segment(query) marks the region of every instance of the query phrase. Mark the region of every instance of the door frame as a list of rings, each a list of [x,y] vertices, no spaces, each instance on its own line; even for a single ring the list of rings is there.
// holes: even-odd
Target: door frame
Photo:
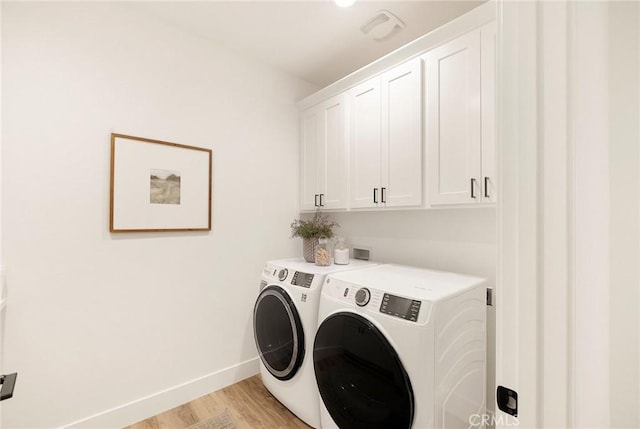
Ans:
[[[538,293],[537,289],[538,269],[538,184],[537,111],[536,64],[537,40],[536,3],[499,0],[497,10],[497,129],[498,199],[496,216],[498,253],[496,280],[496,387],[503,386],[518,392],[518,421],[495,406],[495,427],[538,427],[538,376],[539,372]]]
[[[608,74],[605,61],[592,61],[607,56],[607,6],[605,2],[516,2],[498,0],[498,158],[500,197],[497,205],[498,253],[496,300],[496,384],[518,391],[518,423],[496,407],[495,428],[513,427],[515,422],[522,428],[553,427],[607,427],[609,423],[609,319],[608,270],[609,252],[608,96]]]

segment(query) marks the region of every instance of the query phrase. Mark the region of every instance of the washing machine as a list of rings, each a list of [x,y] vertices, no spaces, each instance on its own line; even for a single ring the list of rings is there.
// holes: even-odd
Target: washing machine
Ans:
[[[314,428],[320,428],[319,396],[314,374],[311,355],[317,320],[321,288],[327,275],[333,273],[361,269],[375,264],[367,261],[353,260],[347,265],[316,266],[301,259],[287,259],[267,262],[263,268],[260,292],[254,307],[253,318],[254,337],[260,360],[262,379],[265,386],[277,399],[302,420]]]
[[[484,279],[451,273],[396,265],[381,265],[357,271],[332,274],[325,279],[321,295],[316,336],[313,351],[313,365],[321,399],[321,428],[362,429],[392,429],[469,428],[472,414],[485,414],[486,310],[486,285]]]

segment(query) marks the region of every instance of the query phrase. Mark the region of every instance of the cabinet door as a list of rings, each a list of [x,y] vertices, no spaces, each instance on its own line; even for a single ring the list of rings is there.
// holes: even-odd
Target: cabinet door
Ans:
[[[350,208],[357,208],[376,207],[380,199],[381,169],[381,109],[380,78],[376,77],[355,87],[349,91],[350,127]]]
[[[301,158],[300,197],[300,211],[315,210],[318,200],[318,147],[320,142],[319,138],[320,110],[317,108],[312,108],[303,112],[301,116]]]
[[[303,112],[301,119],[301,181],[300,210],[314,210],[319,207],[329,209],[341,209],[347,207],[347,192],[348,188],[347,179],[348,161],[345,113],[346,115],[345,96],[339,95]]]
[[[381,75],[382,109],[382,180],[381,201],[388,207],[422,205],[422,89],[421,60],[417,58]]]
[[[479,179],[481,134],[480,121],[480,32],[474,31],[445,44],[427,53],[424,57],[426,68],[426,98],[428,178],[429,198],[431,205],[467,203],[478,201],[481,194]]]
[[[322,153],[318,157],[320,162],[318,166],[319,170],[319,186],[318,191],[320,195],[319,203],[323,209],[346,209],[347,205],[348,179],[348,158],[346,118],[346,96],[342,94],[329,100],[322,105],[321,114],[320,140],[319,149]]]
[[[496,51],[496,25],[494,21],[481,29],[481,106],[482,118],[481,170],[482,190],[482,202],[495,203],[497,199],[496,156],[496,130],[495,111]]]

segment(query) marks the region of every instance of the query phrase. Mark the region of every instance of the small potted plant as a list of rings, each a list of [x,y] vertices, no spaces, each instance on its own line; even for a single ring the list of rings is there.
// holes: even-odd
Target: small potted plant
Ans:
[[[300,237],[303,239],[303,255],[305,260],[312,263],[315,261],[314,254],[314,250],[320,238],[331,238],[334,236],[333,227],[340,226],[335,222],[329,220],[327,215],[320,212],[316,211],[313,217],[309,220],[296,219],[291,224],[291,238]]]

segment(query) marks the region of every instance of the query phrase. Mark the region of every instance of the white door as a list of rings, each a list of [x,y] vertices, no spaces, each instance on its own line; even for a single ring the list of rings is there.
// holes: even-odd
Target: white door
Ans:
[[[380,78],[376,77],[355,87],[349,91],[350,127],[350,208],[359,208],[376,207],[380,201],[381,183],[381,107]]]
[[[478,30],[464,35],[429,52],[423,56],[426,68],[426,125],[428,169],[427,170],[430,201],[431,205],[468,203],[478,201],[481,192],[480,173],[481,118],[480,113],[480,34]]]
[[[346,115],[346,95],[342,94],[323,103],[321,111],[321,122],[319,142],[319,149],[322,153],[318,155],[319,181],[319,204],[322,209],[346,209],[347,205],[348,181],[348,157]]]
[[[381,159],[382,171],[382,182],[380,196],[380,201],[386,206],[417,206],[422,204],[422,128],[421,124],[422,114],[422,66],[420,58],[416,58],[381,75],[382,93],[382,155]]]

